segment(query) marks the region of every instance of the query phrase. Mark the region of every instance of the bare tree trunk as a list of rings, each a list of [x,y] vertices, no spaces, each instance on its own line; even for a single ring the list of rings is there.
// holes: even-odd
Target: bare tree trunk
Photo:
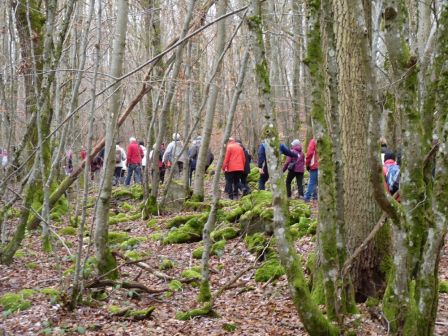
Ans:
[[[115,166],[115,135],[117,131],[117,121],[120,109],[121,94],[120,83],[116,83],[112,88],[114,92],[111,99],[110,114],[107,120],[106,128],[104,170],[101,182],[100,195],[95,214],[95,242],[97,265],[99,274],[105,274],[109,272],[107,277],[115,279],[118,275],[117,271],[110,272],[115,268],[116,263],[114,258],[110,252],[108,244],[108,223],[112,182]],[[127,25],[127,17],[129,5],[128,0],[116,0],[117,24],[113,44],[113,49],[111,69],[111,76],[118,79],[122,74],[123,63],[124,59]]]
[[[220,153],[219,154],[213,181],[213,197],[212,204],[209,216],[203,230],[203,238],[204,248],[202,256],[202,282],[198,300],[202,302],[211,300],[211,295],[209,281],[209,260],[212,244],[210,237],[210,235],[214,228],[216,220],[216,216],[218,208],[218,204],[220,197],[220,189],[219,185],[222,166],[225,154],[227,142],[231,134],[234,116],[239,98],[241,94],[249,57],[249,49],[246,49],[241,64],[239,72],[238,79],[227,118],[224,134],[221,143]]]
[[[211,136],[213,129],[214,119],[217,99],[219,91],[219,88],[216,82],[212,82],[210,87],[207,104],[207,109],[202,134],[201,133],[202,138],[197,160],[194,183],[193,197],[199,200],[203,200],[204,196],[204,181],[205,169],[207,162]],[[218,64],[221,64],[220,57],[224,50],[225,46],[225,20],[221,20],[217,25],[217,32],[215,48],[215,56],[213,68],[217,67]],[[219,17],[225,14],[227,4],[227,0],[219,0],[217,3],[217,8],[216,17]],[[221,65],[218,68],[218,75],[221,70]]]

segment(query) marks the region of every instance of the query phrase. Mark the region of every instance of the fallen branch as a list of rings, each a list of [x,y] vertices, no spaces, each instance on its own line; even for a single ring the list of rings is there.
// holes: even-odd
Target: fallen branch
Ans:
[[[344,278],[352,265],[353,262],[367,246],[370,241],[374,238],[376,234],[383,226],[387,220],[388,218],[385,212],[384,212],[379,220],[375,225],[372,230],[366,238],[356,249],[353,253],[345,262],[343,266],[342,273],[342,274]]]
[[[88,283],[87,283],[85,287],[88,288],[98,288],[118,286],[128,289],[139,289],[145,292],[150,294],[159,293],[167,291],[167,289],[151,289],[140,283],[132,281],[125,281],[119,282],[121,281],[107,280],[95,279]]]
[[[233,278],[219,289],[216,292],[213,296],[211,300],[211,306],[213,306],[213,304],[215,301],[225,290],[233,288],[233,284],[238,280],[246,273],[251,270],[255,268],[255,265],[250,265],[250,266],[244,269],[240,272]]]

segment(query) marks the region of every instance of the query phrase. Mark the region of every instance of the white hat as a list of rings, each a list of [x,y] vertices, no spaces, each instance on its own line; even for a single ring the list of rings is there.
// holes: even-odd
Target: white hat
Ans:
[[[180,139],[180,134],[176,133],[173,133],[172,138],[174,141],[179,141]]]
[[[296,139],[292,141],[291,146],[296,146],[301,145],[301,144],[300,140]]]
[[[137,140],[136,139],[135,137],[130,137],[129,140],[129,142],[133,142]]]

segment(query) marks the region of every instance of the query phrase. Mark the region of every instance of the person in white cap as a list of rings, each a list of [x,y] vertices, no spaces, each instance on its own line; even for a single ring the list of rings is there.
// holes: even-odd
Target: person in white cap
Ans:
[[[173,133],[172,137],[173,141],[169,143],[163,155],[162,161],[168,168],[173,167],[172,169],[175,169],[175,174],[181,175],[184,164],[187,160],[187,156],[185,152],[181,154],[182,150],[184,146],[180,136],[178,133]]]

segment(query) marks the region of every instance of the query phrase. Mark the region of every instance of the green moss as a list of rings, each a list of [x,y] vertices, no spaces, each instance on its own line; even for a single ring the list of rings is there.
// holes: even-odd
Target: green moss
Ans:
[[[244,240],[246,244],[248,251],[258,256],[259,256],[263,253],[264,255],[268,255],[272,253],[273,252],[272,248],[268,246],[270,244],[269,243],[266,237],[263,233],[254,233],[256,234],[246,236]]]
[[[108,312],[112,314],[117,314],[122,311],[124,310],[120,307],[115,305],[111,305],[107,307]]]
[[[119,213],[115,215],[110,215],[108,220],[108,224],[111,225],[113,225],[118,223],[130,221],[130,217],[129,217],[124,213]]]
[[[191,198],[191,202],[203,202],[204,200],[204,195],[192,195]]]
[[[146,225],[148,229],[149,228],[151,229],[153,228],[158,224],[158,220],[156,219],[152,219],[148,221]]]
[[[194,267],[192,268],[186,269],[181,273],[181,277],[187,279],[195,279],[199,280],[202,278],[199,267]]]
[[[445,281],[440,281],[439,284],[439,292],[442,293],[448,293],[448,281],[444,280]]]
[[[132,251],[127,251],[125,254],[125,256],[132,260],[139,260],[143,258],[148,255],[148,253],[134,250],[130,250]]]
[[[29,289],[25,289],[17,293],[6,293],[0,297],[0,305],[3,309],[5,311],[12,313],[18,311],[22,311],[27,309],[31,307],[32,303],[26,300],[36,293],[36,291]]]
[[[284,270],[280,263],[278,259],[269,259],[269,260],[262,264],[262,266],[257,269],[255,273],[255,281],[258,282],[266,282],[272,279],[273,280],[277,279],[281,276],[285,274]]]
[[[140,243],[146,240],[146,237],[133,237],[131,238],[130,238],[120,244],[120,248],[123,249],[127,250],[134,249],[139,246]]]
[[[112,192],[112,197],[116,199],[128,199],[141,200],[143,199],[143,195],[144,193],[142,185],[138,184],[133,184],[130,188],[125,186],[121,186],[117,188],[115,188]]]
[[[17,250],[14,255],[14,258],[18,259],[23,258],[26,256],[26,252],[24,250],[20,249],[21,250]]]
[[[67,226],[67,227],[62,228],[59,230],[59,234],[65,236],[75,236],[77,233],[77,229],[71,226]]]
[[[201,202],[196,202],[191,200],[187,200],[184,204],[185,209],[196,211],[210,211],[211,205],[207,203]]]
[[[248,176],[247,180],[249,183],[253,182],[254,183],[258,182],[258,181],[260,177],[260,173],[258,167],[252,167]]]
[[[41,293],[45,295],[47,295],[51,297],[51,299],[56,300],[59,298],[60,294],[60,292],[56,289],[51,287],[47,287],[40,290]]]
[[[211,293],[209,282],[210,281],[203,280],[200,285],[200,287],[198,295],[198,302],[208,302],[210,301],[212,296]]]
[[[96,258],[94,257],[89,257],[84,267],[82,275],[84,279],[88,279],[95,271],[96,267]],[[75,266],[76,260],[75,258],[71,261],[73,261],[73,265],[72,266],[65,270],[63,274],[67,276],[73,274],[75,270]]]
[[[191,215],[183,215],[172,218],[166,222],[166,227],[169,228],[178,227],[183,224],[184,224],[193,218],[195,218],[199,215],[193,214]]]
[[[135,210],[135,207],[128,203],[128,202],[124,202],[120,204],[119,208],[124,212],[131,212]]]
[[[236,331],[237,327],[235,324],[229,323],[224,323],[222,327],[226,332],[232,332]]]
[[[129,239],[129,235],[127,232],[117,231],[112,231],[108,233],[108,240],[111,245],[118,244],[120,244]]]
[[[131,317],[136,319],[140,319],[149,318],[152,313],[153,313],[155,309],[156,308],[151,306],[145,309],[138,310],[134,310],[132,309],[126,312],[125,316],[127,317]]]
[[[149,196],[145,201],[143,206],[142,213],[142,219],[144,220],[148,219],[152,216],[157,216],[158,214],[158,208],[157,201],[156,197],[152,196]]]
[[[165,270],[172,269],[174,266],[174,264],[172,260],[168,259],[164,259],[161,263],[159,267],[161,270]]]
[[[226,211],[224,215],[224,219],[229,222],[233,222],[237,221],[244,212],[244,209],[241,207],[234,207],[236,208],[229,210],[231,211]]]
[[[172,292],[180,291],[182,288],[183,287],[181,282],[177,280],[171,280],[169,284],[168,283],[168,287]]]
[[[201,259],[202,257],[203,252],[204,248],[203,246],[200,246],[195,249],[194,249],[192,253],[192,257],[196,259]]]
[[[148,238],[153,241],[155,241],[162,240],[162,239],[164,235],[162,233],[158,232],[154,233],[153,233],[149,235],[148,234]]]
[[[221,229],[213,231],[211,234],[211,238],[215,241],[225,239],[225,240],[229,240],[234,238],[238,235],[238,231],[232,227],[226,227]]]
[[[207,219],[208,214],[204,214],[200,216],[192,218],[183,225],[177,228],[172,229],[163,240],[163,244],[171,244],[186,243],[200,241],[202,237],[202,233],[203,227]]]
[[[25,267],[28,269],[33,269],[31,270],[37,269],[37,263],[33,262],[30,262],[26,264],[25,263]]]
[[[366,300],[366,302],[365,303],[367,307],[371,308],[376,307],[380,304],[380,300],[378,298],[370,297]]]
[[[177,312],[176,315],[176,319],[184,321],[200,316],[207,316],[216,317],[217,315],[212,309],[211,305],[210,304],[206,304],[201,308],[195,309],[185,312]]]

